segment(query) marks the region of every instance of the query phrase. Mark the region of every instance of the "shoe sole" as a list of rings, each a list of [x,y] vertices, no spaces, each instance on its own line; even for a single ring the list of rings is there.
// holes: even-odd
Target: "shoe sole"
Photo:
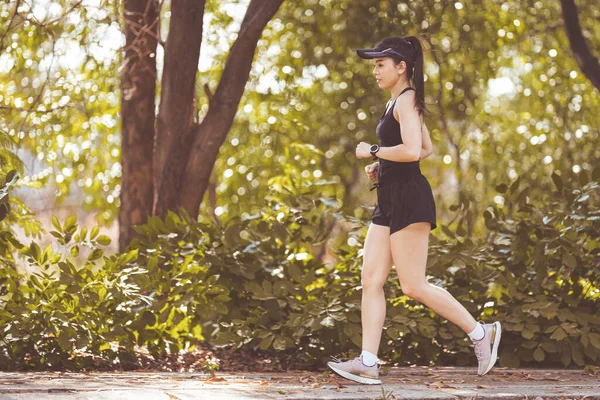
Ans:
[[[500,322],[496,321],[494,324],[496,328],[495,331],[495,335],[493,343],[492,352],[489,365],[488,366],[486,370],[481,374],[480,373],[481,376],[487,374],[492,368],[495,364],[497,360],[497,354],[500,341],[501,337],[501,326]]]
[[[364,377],[347,372],[337,368],[328,363],[327,366],[337,374],[346,379],[362,384],[377,385],[382,383],[381,380],[372,378]]]

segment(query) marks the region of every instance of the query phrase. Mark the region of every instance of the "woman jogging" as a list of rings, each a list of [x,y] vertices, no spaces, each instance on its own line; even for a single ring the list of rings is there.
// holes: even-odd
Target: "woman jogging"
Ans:
[[[364,245],[361,279],[362,288],[361,314],[363,335],[361,356],[353,360],[329,362],[327,366],[343,377],[363,384],[380,384],[377,354],[384,324],[386,305],[383,288],[391,268],[395,266],[404,294],[426,305],[438,314],[459,326],[472,339],[478,363],[478,375],[485,375],[495,365],[501,334],[500,322],[486,324],[476,321],[462,305],[447,291],[428,282],[425,274],[430,229],[436,228],[436,215],[434,197],[428,181],[421,172],[419,160],[431,154],[432,148],[429,133],[423,122],[425,107],[424,96],[423,53],[420,40],[415,37],[390,37],[383,40],[372,49],[357,49],[358,56],[372,61],[374,67],[373,71],[379,88],[389,90],[391,97],[376,130],[379,145],[372,145],[362,142],[357,145],[356,156],[360,159],[374,157],[380,160],[364,168],[370,181],[377,181],[377,206],[374,210]]]

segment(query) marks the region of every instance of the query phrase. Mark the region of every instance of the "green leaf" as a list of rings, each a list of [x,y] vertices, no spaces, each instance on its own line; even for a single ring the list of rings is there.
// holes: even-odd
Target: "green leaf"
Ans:
[[[588,333],[588,337],[590,342],[596,349],[600,350],[600,334],[596,333]]]
[[[45,248],[42,255],[41,256],[41,263],[44,264],[50,259],[50,257],[53,253],[52,245],[50,242]]]
[[[545,354],[541,347],[538,347],[534,352],[533,356],[536,361],[540,362],[544,361],[545,357]]]
[[[59,343],[59,344],[63,350],[68,351],[72,350],[71,336],[70,335],[67,330],[62,330],[58,335],[57,339]]]
[[[566,338],[567,336],[564,330],[560,327],[559,328],[555,330],[553,334],[551,335],[550,339],[554,339],[555,340],[560,341]]]
[[[254,295],[262,294],[263,293],[263,289],[258,283],[251,281],[247,282],[245,282],[244,287],[245,285],[245,289],[249,291]]]
[[[63,231],[66,232],[70,229],[74,227],[75,227],[77,219],[75,215],[72,215],[67,218],[63,227]]]
[[[562,363],[565,367],[569,366],[571,363],[572,358],[571,357],[571,352],[569,347],[566,347],[560,354],[560,359]]]
[[[102,249],[94,249],[90,254],[88,257],[88,261],[94,261],[100,259],[104,253]]]
[[[286,341],[285,339],[281,337],[277,337],[274,342],[273,344],[273,348],[278,351],[282,351],[286,349]]]
[[[558,172],[553,172],[551,177],[558,191],[562,191],[563,187],[563,184],[561,176],[556,173]]]
[[[263,350],[267,350],[271,345],[274,339],[274,337],[272,334],[262,339],[259,345],[259,348]]]
[[[33,259],[39,262],[40,260],[40,256],[41,252],[40,248],[38,244],[32,241],[30,245],[30,254]]]
[[[580,344],[576,342],[571,342],[570,344],[572,360],[579,366],[584,366],[585,364],[585,360],[582,352],[581,351]]]
[[[152,312],[148,310],[145,310],[142,314],[140,321],[141,322],[143,326],[153,326],[156,322],[156,315]]]
[[[52,218],[52,223],[55,228],[59,233],[63,233],[63,230],[57,217],[53,215]]]
[[[521,178],[519,177],[512,183],[510,189],[510,193],[513,194],[518,190],[521,180]]]
[[[110,343],[106,342],[99,346],[99,350],[100,352],[111,349],[111,347]]]
[[[556,344],[553,342],[548,342],[546,341],[542,343],[541,346],[547,353],[556,353],[558,350]]]
[[[138,259],[138,254],[139,250],[138,249],[134,249],[134,250],[129,251],[125,256],[122,261],[125,264],[135,261]]]
[[[506,184],[502,183],[495,188],[497,192],[501,193],[505,193],[508,189],[508,186]]]
[[[534,332],[530,330],[527,327],[523,329],[522,333],[521,333],[524,338],[529,340],[533,339],[534,335]]]
[[[96,240],[98,244],[103,245],[101,246],[106,246],[110,245],[111,242],[111,238],[106,235],[100,235]]]

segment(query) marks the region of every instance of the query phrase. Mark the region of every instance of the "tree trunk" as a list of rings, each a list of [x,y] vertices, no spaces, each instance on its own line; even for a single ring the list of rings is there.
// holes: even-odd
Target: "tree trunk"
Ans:
[[[131,226],[145,223],[148,216],[152,214],[153,194],[152,162],[155,114],[156,72],[156,52],[158,35],[159,11],[155,0],[125,0],[124,5],[124,27],[126,42],[124,67],[121,77],[121,99],[122,133],[121,165],[122,169],[119,220],[119,247],[122,252],[136,233]]]
[[[166,45],[160,104],[157,125],[154,171],[156,194],[153,214],[164,218],[169,210],[176,211],[181,202],[181,193],[184,171],[191,146],[195,125],[193,121],[193,108],[196,73],[198,66],[203,29],[203,20],[205,5],[205,0],[172,0],[170,26]]]
[[[563,17],[567,34],[576,60],[581,70],[596,88],[600,90],[600,65],[597,58],[594,57],[590,50],[582,33],[578,17],[577,9],[574,0],[561,0]]]

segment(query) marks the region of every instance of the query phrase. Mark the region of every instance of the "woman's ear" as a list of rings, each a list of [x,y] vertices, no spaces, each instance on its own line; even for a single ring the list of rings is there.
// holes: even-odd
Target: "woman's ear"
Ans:
[[[399,64],[395,64],[395,68],[396,68],[399,75],[400,75],[406,71],[406,64],[404,61],[400,61],[400,63]]]

